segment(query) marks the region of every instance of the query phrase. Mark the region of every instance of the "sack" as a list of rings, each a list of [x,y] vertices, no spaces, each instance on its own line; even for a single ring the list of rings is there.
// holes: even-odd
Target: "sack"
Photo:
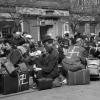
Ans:
[[[4,65],[6,70],[8,73],[9,74],[11,74],[14,70],[15,72],[15,68],[13,64],[8,60]]]
[[[50,78],[41,78],[37,80],[37,88],[40,90],[51,89],[52,88],[52,84],[53,80]]]
[[[0,74],[7,73],[7,72],[3,66],[2,66],[7,60],[7,58],[5,57],[1,57],[0,60]]]
[[[22,54],[21,54],[20,50],[16,49],[15,49],[11,50],[11,51],[8,55],[7,57],[13,65],[17,64],[22,58]]]
[[[61,85],[61,81],[60,77],[56,77],[58,78],[54,79],[53,84],[52,82],[53,88],[57,87],[61,87],[62,83]]]
[[[63,61],[62,60],[63,67],[67,72],[68,70],[74,72],[82,69],[86,67],[82,64],[78,63],[74,64],[70,64]]]
[[[66,84],[71,85],[80,85],[89,84],[90,82],[90,74],[88,69],[85,69],[75,72],[68,71],[68,75],[67,80],[68,78],[68,83]]]
[[[25,63],[22,63],[18,64],[18,66],[22,73],[23,72],[28,71],[28,68]]]

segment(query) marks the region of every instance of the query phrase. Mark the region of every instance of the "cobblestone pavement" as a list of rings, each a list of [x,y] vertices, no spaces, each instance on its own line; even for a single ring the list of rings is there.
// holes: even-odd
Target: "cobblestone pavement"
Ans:
[[[9,97],[1,98],[0,99],[1,100],[100,100],[100,81],[93,81],[88,85],[84,85],[70,86],[66,86],[68,85],[60,87],[47,90],[39,91],[33,91],[32,93],[32,91],[28,93],[15,95]]]

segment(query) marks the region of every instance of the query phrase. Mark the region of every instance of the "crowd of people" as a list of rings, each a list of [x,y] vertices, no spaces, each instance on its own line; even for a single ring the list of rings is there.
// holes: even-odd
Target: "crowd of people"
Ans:
[[[0,41],[0,56],[1,58],[6,57],[7,59],[1,62],[2,67],[0,68],[5,67],[5,63],[9,60],[11,64],[12,63],[15,68],[10,74],[12,77],[16,77],[17,73],[17,69],[19,64],[24,62],[25,63],[30,74],[33,78],[34,83],[38,84],[37,83],[37,79],[43,78],[50,78],[54,80],[54,81],[60,78],[59,83],[66,84],[67,80],[67,74],[68,70],[73,71],[73,72],[76,71],[80,70],[85,69],[87,65],[86,58],[90,57],[93,58],[100,58],[100,48],[99,50],[100,42],[100,32],[99,35],[91,34],[89,36],[87,35],[83,35],[79,33],[75,34],[71,36],[70,35],[69,33],[64,34],[64,36],[57,36],[54,40],[51,36],[47,35],[46,35],[42,41],[35,41],[31,35],[26,33],[16,32],[15,34],[7,36],[8,37]]]

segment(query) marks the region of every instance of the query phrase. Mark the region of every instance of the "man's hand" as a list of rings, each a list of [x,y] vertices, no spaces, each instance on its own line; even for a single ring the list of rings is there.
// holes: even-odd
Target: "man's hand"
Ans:
[[[41,68],[36,68],[33,70],[37,71],[41,71],[43,69]]]
[[[34,71],[39,71],[43,69],[41,68],[37,68],[35,64],[33,67]]]

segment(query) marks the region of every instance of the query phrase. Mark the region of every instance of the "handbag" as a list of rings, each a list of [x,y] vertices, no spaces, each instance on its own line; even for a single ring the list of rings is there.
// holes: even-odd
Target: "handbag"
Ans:
[[[52,87],[52,85],[53,79],[49,78],[39,78],[41,79],[37,79],[37,86],[38,90],[40,90],[51,89]]]

